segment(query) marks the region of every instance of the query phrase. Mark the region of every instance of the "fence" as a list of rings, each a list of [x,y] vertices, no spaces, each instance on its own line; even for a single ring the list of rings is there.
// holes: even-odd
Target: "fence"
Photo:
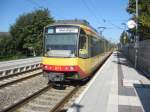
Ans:
[[[137,66],[138,68],[144,72],[145,72],[145,73],[149,78],[150,76],[150,40],[146,40],[144,41],[140,41],[138,51]],[[129,59],[130,61],[131,59],[132,63],[135,63],[135,51],[134,44],[130,44],[125,46],[124,47],[123,45],[122,50],[124,53]]]

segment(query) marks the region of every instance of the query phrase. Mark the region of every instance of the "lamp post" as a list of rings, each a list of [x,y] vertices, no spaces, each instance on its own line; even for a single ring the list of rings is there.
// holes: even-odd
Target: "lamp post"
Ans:
[[[103,30],[99,30],[99,32],[102,37],[102,39],[103,37],[102,32],[107,28],[105,27],[98,27],[98,29],[102,29]],[[103,48],[104,46],[104,53],[106,50],[106,42],[104,38],[103,40],[104,42],[103,46],[104,44]]]
[[[133,20],[128,21],[128,23],[127,24],[129,29],[132,29],[136,27],[136,31],[135,42],[134,49],[135,47],[135,60],[134,67],[137,68],[138,55],[139,41],[138,28],[138,0],[136,0],[136,22]]]
[[[99,32],[102,37],[102,32],[107,28],[105,27],[98,27],[98,29],[103,29],[99,31]]]
[[[103,38],[103,34],[102,34],[104,30],[108,29],[112,29],[112,27],[108,27],[103,26],[96,28],[99,29],[99,32],[102,37],[102,38],[104,42],[104,50],[107,51],[107,40]],[[100,31],[100,29],[101,29],[101,30]]]
[[[138,28],[138,0],[136,0],[136,32],[135,45],[135,63],[134,67],[137,68],[138,55],[139,41]]]

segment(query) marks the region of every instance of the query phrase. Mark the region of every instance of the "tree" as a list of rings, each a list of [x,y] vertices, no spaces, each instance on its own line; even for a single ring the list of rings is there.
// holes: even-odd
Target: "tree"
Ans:
[[[127,12],[133,15],[132,18],[132,19],[136,20],[138,19],[139,28],[139,32],[138,30],[140,36],[140,40],[150,39],[150,0],[139,0],[139,6],[138,4],[139,8],[139,18],[136,18],[135,15],[136,9],[135,0],[129,0],[129,4],[127,8]]]
[[[13,47],[14,49],[14,43],[13,43],[11,35],[7,35],[3,34],[1,35],[0,36],[0,49],[1,53],[0,51],[0,57],[9,56],[13,54],[14,52]]]
[[[24,14],[20,16],[19,17],[16,21],[16,23],[11,26],[10,31],[11,35],[13,36],[13,40],[16,44],[16,49],[20,52],[24,53],[31,51],[31,50],[37,54],[35,55],[40,55],[42,51],[42,42],[43,30],[44,26],[45,26],[54,22],[54,20],[50,14],[49,10],[47,9],[39,9],[32,12]]]
[[[123,46],[124,45],[130,42],[129,36],[128,36],[127,32],[123,31],[121,34],[120,38],[120,42]]]

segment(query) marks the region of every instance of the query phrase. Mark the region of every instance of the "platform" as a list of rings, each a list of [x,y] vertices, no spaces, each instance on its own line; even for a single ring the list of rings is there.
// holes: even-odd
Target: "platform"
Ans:
[[[150,108],[149,103],[150,105],[150,80],[149,80],[139,72],[135,70],[131,63],[120,53],[118,52],[114,52],[105,63],[98,71],[91,81],[90,80],[89,84],[79,97],[77,98],[71,108],[69,108],[67,112],[150,112]]]

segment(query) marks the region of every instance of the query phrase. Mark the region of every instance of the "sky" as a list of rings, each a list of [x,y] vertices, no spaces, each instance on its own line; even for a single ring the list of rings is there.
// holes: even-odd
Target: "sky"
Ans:
[[[122,24],[127,22],[130,17],[128,13],[127,14],[126,9],[128,5],[128,0],[0,0],[0,20],[1,18],[0,25],[0,32],[8,32],[11,25],[13,25],[18,17],[23,14],[26,13],[33,11],[40,8],[48,8],[50,11],[53,18],[57,20],[70,19],[86,19],[93,27],[99,31],[102,31],[103,36],[107,39],[111,41],[116,43],[119,42],[119,38],[121,33],[124,29],[126,27]],[[99,28],[99,30],[98,27],[105,27],[106,29]]]

